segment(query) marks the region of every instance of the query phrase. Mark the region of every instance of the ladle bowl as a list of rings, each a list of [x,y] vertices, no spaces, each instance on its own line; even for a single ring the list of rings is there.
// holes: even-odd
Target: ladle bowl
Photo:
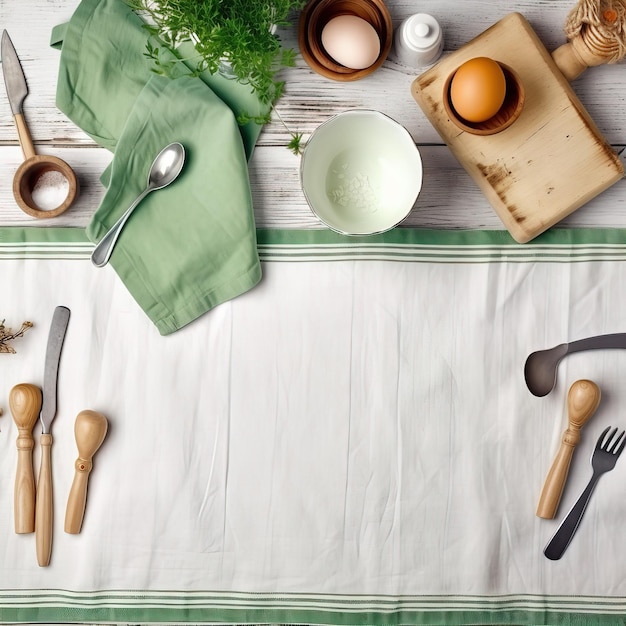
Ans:
[[[626,348],[626,333],[615,333],[590,337],[569,343],[563,343],[551,348],[534,352],[529,355],[524,366],[524,374],[527,387],[534,396],[542,397],[550,393],[556,384],[558,364],[564,356],[576,352],[589,350]]]

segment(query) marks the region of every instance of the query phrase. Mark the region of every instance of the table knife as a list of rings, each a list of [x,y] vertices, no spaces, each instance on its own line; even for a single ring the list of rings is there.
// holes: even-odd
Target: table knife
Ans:
[[[53,508],[53,496],[51,462],[51,454],[52,436],[50,432],[50,426],[56,414],[57,406],[57,384],[58,372],[61,350],[69,321],[70,313],[69,309],[59,305],[54,312],[49,333],[45,361],[42,408],[40,415],[40,420],[42,424],[42,433],[40,437],[41,455],[41,462],[36,494],[35,517],[35,530],[37,558],[39,566],[47,566],[50,561],[52,542]]]
[[[28,93],[27,83],[17,54],[8,33],[4,29],[0,45],[0,51],[5,85],[9,102],[17,129],[21,146],[26,159],[36,155],[30,134],[23,115],[23,102]]]

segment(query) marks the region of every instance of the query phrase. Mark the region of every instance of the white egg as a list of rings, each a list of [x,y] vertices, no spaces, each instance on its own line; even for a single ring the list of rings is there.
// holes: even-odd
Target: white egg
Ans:
[[[357,70],[369,67],[376,61],[380,53],[380,41],[376,30],[365,20],[355,15],[342,15],[332,19],[324,26],[321,36],[322,44],[328,54],[338,63],[346,67]]]

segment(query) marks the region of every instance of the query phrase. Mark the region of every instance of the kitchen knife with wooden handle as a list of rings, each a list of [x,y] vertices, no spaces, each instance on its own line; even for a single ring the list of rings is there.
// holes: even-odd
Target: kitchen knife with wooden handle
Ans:
[[[43,400],[40,418],[42,425],[42,433],[40,437],[41,453],[41,462],[36,495],[35,520],[35,528],[37,559],[40,566],[47,566],[50,561],[52,541],[53,511],[53,493],[51,459],[52,436],[49,431],[57,409],[57,386],[58,370],[61,351],[69,320],[70,312],[68,308],[59,305],[54,312],[49,334],[45,360],[43,395]]]
[[[25,159],[35,156],[35,151],[31,137],[23,116],[23,102],[28,94],[28,88],[22,68],[13,44],[6,30],[4,30],[0,41],[0,49],[2,61],[2,67],[8,99],[17,129],[20,143]]]

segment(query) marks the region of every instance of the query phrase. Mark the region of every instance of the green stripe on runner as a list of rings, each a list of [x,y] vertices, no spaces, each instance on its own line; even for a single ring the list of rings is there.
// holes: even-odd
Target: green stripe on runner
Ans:
[[[526,245],[515,242],[506,231],[486,230],[439,230],[398,228],[386,233],[369,237],[354,237],[341,235],[329,230],[257,229],[259,257],[263,262],[296,262],[343,261],[347,260],[424,263],[574,263],[590,261],[626,261],[626,229],[552,229]],[[37,260],[47,259],[68,260],[84,260],[90,257],[93,247],[82,228],[29,227],[0,227],[0,260],[22,259]]]
[[[22,244],[53,243],[59,244],[64,243],[77,243],[86,244],[93,246],[87,237],[83,228],[71,227],[0,227],[0,245],[20,243]]]
[[[389,612],[365,611],[356,613],[312,610],[302,610],[295,607],[260,609],[217,607],[208,609],[191,607],[138,607],[103,607],[84,609],[65,607],[7,609],[0,607],[0,621],[17,623],[126,623],[199,624],[212,623],[235,624],[315,624],[339,626],[367,626],[371,625],[408,626],[454,626],[468,624],[495,625],[562,626],[615,626],[624,624],[624,617],[613,614],[569,613],[546,610],[531,611],[512,609],[482,611],[438,609],[427,611],[414,611],[401,609]]]
[[[257,240],[260,245],[294,244],[298,245],[343,244],[372,244],[376,243],[393,244],[427,244],[439,246],[468,246],[485,245],[533,247],[537,245],[565,245],[600,244],[626,245],[626,229],[587,228],[581,229],[567,229],[555,228],[548,231],[526,244],[520,244],[513,239],[507,231],[499,230],[440,230],[416,228],[404,228],[400,227],[381,234],[370,236],[347,236],[328,230],[313,229],[305,230],[273,229],[257,229]]]
[[[553,228],[526,244],[519,244],[504,230],[439,230],[419,228],[403,228],[399,227],[382,234],[367,236],[350,236],[342,235],[326,229],[281,229],[261,228],[257,229],[257,240],[260,245],[283,245],[312,246],[328,244],[341,244],[349,246],[360,244],[384,244],[450,246],[492,246],[503,247],[508,246],[533,248],[539,246],[614,245],[619,246],[626,245],[626,229],[588,228],[575,229]],[[83,228],[71,227],[0,227],[0,245],[8,243],[22,243],[26,244],[46,242],[55,243],[79,243],[91,245]]]

